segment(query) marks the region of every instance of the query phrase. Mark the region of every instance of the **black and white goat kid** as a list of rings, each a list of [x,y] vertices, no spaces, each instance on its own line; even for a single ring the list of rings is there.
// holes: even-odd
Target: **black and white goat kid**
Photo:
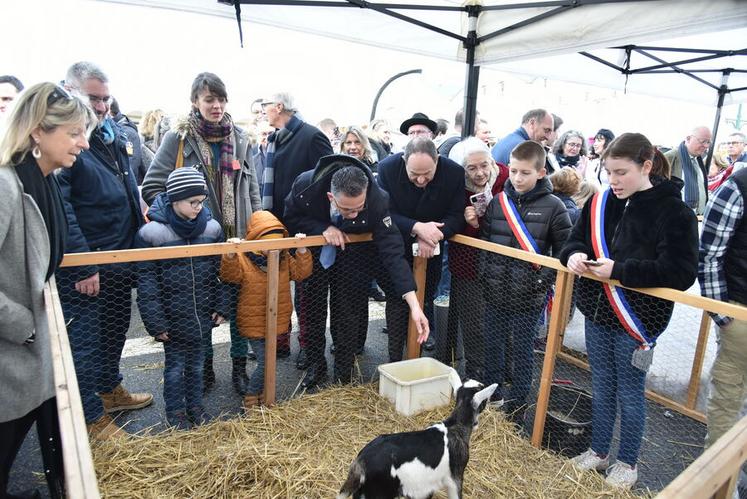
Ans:
[[[454,409],[447,419],[424,430],[419,431],[380,435],[366,445],[351,464],[347,478],[336,499],[393,499],[401,496],[410,499],[429,499],[435,492],[446,489],[449,499],[462,499],[462,485],[464,472],[469,459],[469,444],[472,431],[477,425],[479,415],[498,385],[494,384],[485,388],[477,381],[469,380],[456,389],[456,401]]]

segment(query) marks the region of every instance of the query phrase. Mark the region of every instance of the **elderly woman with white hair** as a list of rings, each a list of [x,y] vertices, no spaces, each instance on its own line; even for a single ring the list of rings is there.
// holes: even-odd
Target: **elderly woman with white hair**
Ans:
[[[450,353],[441,350],[443,345],[448,349],[455,347],[457,333],[461,327],[463,334],[464,352],[466,363],[466,377],[473,379],[484,380],[484,370],[483,295],[477,269],[479,250],[449,241],[449,268],[452,277],[447,334],[447,341],[438,343],[437,357],[446,360],[453,357]],[[466,224],[462,231],[463,235],[475,238],[479,237],[480,222],[491,199],[503,190],[503,186],[508,178],[508,168],[494,161],[486,144],[478,138],[470,137],[460,143],[463,154],[462,164],[465,174],[464,213]]]

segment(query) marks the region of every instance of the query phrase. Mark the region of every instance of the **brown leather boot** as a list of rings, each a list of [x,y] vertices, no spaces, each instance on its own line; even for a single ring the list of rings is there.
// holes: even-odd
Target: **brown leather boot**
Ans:
[[[110,413],[118,411],[133,410],[143,408],[151,404],[153,400],[153,396],[148,393],[130,393],[120,384],[111,393],[100,393],[99,395],[102,400],[105,412]]]
[[[249,411],[254,407],[260,406],[261,402],[260,400],[261,394],[253,395],[244,395],[243,400],[243,406],[245,411]]]
[[[123,429],[118,426],[108,414],[105,414],[93,423],[87,425],[89,439],[94,440],[101,441],[121,439],[126,439],[128,435]]]

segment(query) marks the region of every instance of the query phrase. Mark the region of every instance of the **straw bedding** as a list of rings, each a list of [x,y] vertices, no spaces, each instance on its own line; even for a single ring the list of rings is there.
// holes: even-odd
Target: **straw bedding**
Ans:
[[[286,402],[271,409],[256,409],[244,417],[216,422],[188,432],[172,432],[141,436],[122,443],[108,442],[94,446],[93,453],[102,496],[110,498],[334,498],[347,474],[348,466],[366,443],[379,434],[421,429],[446,417],[452,408],[447,407],[410,417],[399,415],[388,402],[379,397],[375,385],[354,387],[337,387]],[[499,412],[486,409],[471,439],[471,456],[465,476],[464,498],[544,498],[635,497],[631,494],[608,488],[598,473],[576,471],[567,460],[534,448],[507,423]]]

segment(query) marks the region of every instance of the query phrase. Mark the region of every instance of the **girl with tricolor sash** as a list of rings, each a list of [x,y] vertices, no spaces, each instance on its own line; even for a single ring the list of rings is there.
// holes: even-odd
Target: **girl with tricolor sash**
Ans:
[[[624,286],[636,288],[663,287],[687,290],[697,276],[698,233],[696,216],[681,200],[682,182],[676,178],[669,179],[669,165],[661,153],[642,134],[626,133],[615,139],[603,153],[602,164],[609,177],[610,188],[596,195],[587,202],[560,256],[560,261],[578,276],[588,272],[602,278],[617,280]],[[645,377],[652,358],[657,337],[667,328],[674,303],[590,279],[579,279],[577,308],[585,315],[585,338],[592,378],[592,447],[572,460],[581,469],[607,470],[607,482],[613,485],[629,488],[638,480],[636,466],[645,424]],[[615,463],[610,466],[609,454],[618,403],[620,407],[620,445]]]

